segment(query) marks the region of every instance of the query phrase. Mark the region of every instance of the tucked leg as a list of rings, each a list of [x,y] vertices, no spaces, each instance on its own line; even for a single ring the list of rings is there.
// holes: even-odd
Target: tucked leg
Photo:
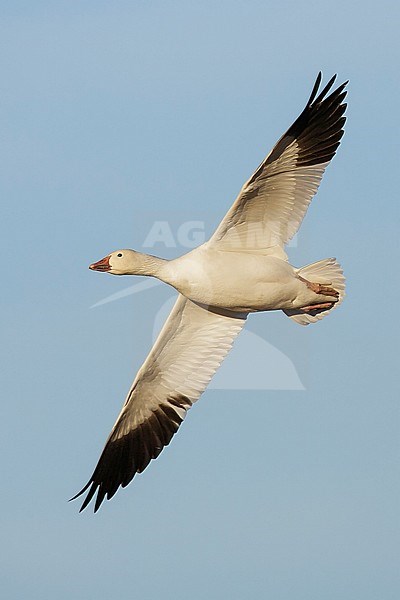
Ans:
[[[314,283],[307,280],[300,276],[298,276],[300,280],[306,284],[309,289],[310,289],[314,292],[319,295],[332,296],[336,298],[337,300],[339,297],[339,292],[335,290],[331,287],[326,286],[319,283]]]
[[[313,311],[317,311],[330,309],[334,306],[335,302],[325,302],[327,303],[323,303],[306,306],[299,309],[301,312],[308,313]]]

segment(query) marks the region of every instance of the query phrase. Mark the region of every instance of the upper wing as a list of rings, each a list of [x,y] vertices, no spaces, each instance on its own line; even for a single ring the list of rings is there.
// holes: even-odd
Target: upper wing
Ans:
[[[328,96],[327,95],[335,80],[336,74],[316,98],[323,75],[319,73],[310,97],[304,110],[243,187],[235,202],[208,243],[223,245],[227,248],[260,249],[287,243],[299,228],[309,204],[317,190],[325,169],[337,150],[342,136],[345,119],[343,115],[347,106],[343,102],[347,92],[343,90],[347,81]]]
[[[88,483],[72,500],[90,488],[80,510],[84,510],[98,489],[94,511],[98,510],[106,495],[109,500],[120,486],[125,487],[138,472],[142,472],[151,460],[159,455],[164,446],[168,445],[192,404],[198,399],[230,349],[235,338],[243,327],[246,316],[203,308],[180,294],[149,355],[136,376],[120,414],[108,438],[97,465]]]

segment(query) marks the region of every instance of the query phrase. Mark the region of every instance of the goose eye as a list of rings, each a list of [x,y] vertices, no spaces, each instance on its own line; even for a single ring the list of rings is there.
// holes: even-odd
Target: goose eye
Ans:
[[[117,255],[118,257],[122,257],[122,253],[118,253]]]

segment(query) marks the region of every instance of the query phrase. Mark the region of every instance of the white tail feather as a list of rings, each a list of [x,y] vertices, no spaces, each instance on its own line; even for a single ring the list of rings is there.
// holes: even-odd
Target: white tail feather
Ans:
[[[339,292],[339,300],[330,308],[326,310],[314,311],[314,314],[307,313],[303,313],[299,310],[283,310],[292,320],[302,325],[307,325],[318,321],[328,314],[343,301],[345,294],[345,278],[341,267],[335,258],[329,258],[311,264],[297,270],[297,273],[307,280],[314,283],[319,283],[330,286],[334,289]]]

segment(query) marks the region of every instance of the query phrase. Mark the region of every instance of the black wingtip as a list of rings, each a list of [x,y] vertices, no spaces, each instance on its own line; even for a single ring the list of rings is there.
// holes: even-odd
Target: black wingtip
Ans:
[[[322,80],[322,73],[323,72],[319,71],[310,96],[309,98],[306,106],[309,106],[313,102],[315,98]]]
[[[329,91],[332,87],[336,79],[337,75],[335,74],[334,74],[323,89],[316,99],[315,98],[314,104],[319,104],[328,93]]]
[[[78,493],[68,500],[68,502],[75,500],[79,497],[86,492],[89,487],[92,486],[89,491],[80,508],[79,513],[80,513],[86,508],[93,496],[96,490],[96,486],[93,485],[93,481],[91,479]]]
[[[79,492],[68,500],[68,502],[70,502],[76,499],[80,496],[87,490],[91,483],[91,481],[89,481]]]
[[[317,97],[318,91],[322,81],[322,73],[323,72],[319,71],[310,96],[308,101],[306,105],[306,109],[311,107],[312,105],[316,105],[320,103],[328,93],[334,84],[338,74],[334,74],[319,94]],[[349,79],[339,86],[341,91],[349,83]]]
[[[86,496],[79,511],[82,512],[96,495],[94,506],[94,513],[98,511],[104,500],[112,498],[119,488],[127,486],[136,473],[141,473],[148,465],[150,461],[159,455],[163,447],[167,446],[183,421],[182,409],[186,412],[190,407],[192,402],[188,397],[175,392],[159,404],[158,408],[150,412],[145,421],[131,428],[128,432],[107,441],[96,467],[89,481],[84,488],[70,499],[74,500],[86,492]],[[124,424],[123,418],[118,422]]]
[[[87,497],[86,497],[79,510],[79,514],[80,513],[87,507],[89,503],[92,498],[93,494],[90,495],[90,492]]]

